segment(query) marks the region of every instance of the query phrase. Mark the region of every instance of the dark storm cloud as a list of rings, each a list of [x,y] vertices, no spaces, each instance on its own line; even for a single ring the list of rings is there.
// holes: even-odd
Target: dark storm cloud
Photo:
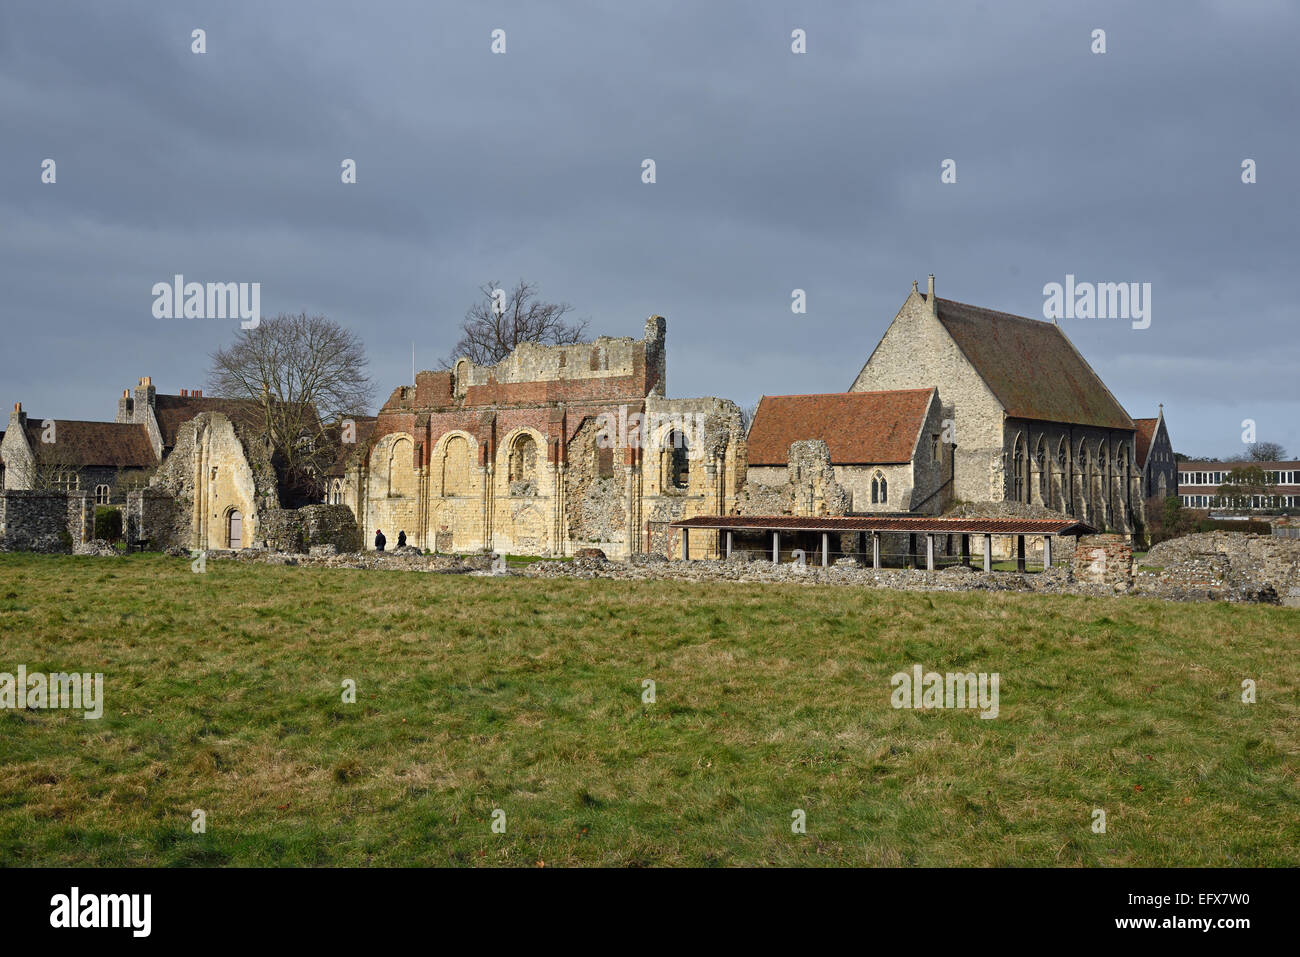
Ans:
[[[231,337],[234,323],[153,319],[150,286],[179,272],[196,281],[262,281],[262,311],[321,311],[362,333],[383,395],[410,378],[410,342],[427,368],[448,350],[479,283],[528,277],[590,319],[592,333],[638,336],[647,313],[669,316],[669,393],[731,396],[846,389],[911,286],[933,270],[941,296],[1041,317],[1044,283],[1079,280],[1153,283],[1153,324],[1143,331],[1117,320],[1062,320],[1063,327],[1134,416],[1152,415],[1163,401],[1177,449],[1207,455],[1237,451],[1242,418],[1300,455],[1295,308],[1288,291],[1296,254],[1294,8],[1281,3],[1047,5],[1037,2],[969,4],[690,3],[14,5],[0,9],[0,164],[1,397],[42,416],[109,417],[118,389],[149,373],[165,392],[203,384],[207,353]],[[1242,158],[1259,161],[1259,184],[1240,184]],[[358,161],[358,184],[338,182],[343,157]],[[790,54],[790,30],[806,29],[809,53]],[[206,29],[208,54],[190,54],[190,30]],[[58,161],[58,184],[38,182],[44,157]],[[790,313],[793,288],[808,290],[808,315]],[[489,53],[489,33],[507,30],[508,54]],[[958,161],[958,183],[939,183],[942,159]],[[1108,53],[1090,54],[1090,32],[1106,29]],[[658,183],[639,182],[643,158],[656,159]]]

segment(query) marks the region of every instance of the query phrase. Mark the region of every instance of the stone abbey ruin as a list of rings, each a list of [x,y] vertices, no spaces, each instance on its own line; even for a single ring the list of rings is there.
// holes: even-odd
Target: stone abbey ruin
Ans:
[[[326,479],[323,504],[284,509],[252,401],[158,392],[148,377],[122,394],[114,422],[56,422],[54,442],[44,434],[49,423],[14,407],[0,448],[5,490],[0,499],[0,548],[63,551],[91,539],[96,505],[119,505],[126,542],[158,549],[305,551],[316,545],[347,553],[372,547],[376,530],[422,553],[730,559],[934,567],[946,559],[988,568],[996,558],[1043,564],[1075,554],[1081,536],[1110,533],[1101,550],[1142,531],[1147,489],[1176,481],[1162,471],[1173,457],[1151,452],[1169,445],[1163,419],[1133,420],[1056,323],[1015,316],[936,297],[932,275],[925,292],[914,286],[871,355],[843,393],[762,397],[747,428],[740,407],[723,397],[668,398],[664,317],[651,316],[640,339],[602,337],[568,346],[525,343],[493,367],[460,360],[450,370],[418,372],[414,383],[396,387],[376,415],[340,423],[341,451]]]

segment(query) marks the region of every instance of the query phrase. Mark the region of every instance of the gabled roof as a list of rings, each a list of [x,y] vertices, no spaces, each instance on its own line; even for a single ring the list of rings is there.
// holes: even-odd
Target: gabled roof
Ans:
[[[258,422],[258,404],[252,400],[170,395],[160,394],[155,395],[154,411],[164,446],[169,449],[175,446],[178,432],[182,425],[203,412],[221,412],[235,422]]]
[[[1131,430],[1133,421],[1055,323],[1029,319],[937,297],[938,318],[1004,408],[1009,417]]]
[[[795,441],[817,439],[825,441],[830,451],[832,464],[893,464],[910,462],[935,389],[917,389],[762,397],[747,437],[748,461],[751,466],[787,465],[789,446]]]
[[[1148,454],[1153,443],[1159,420],[1158,418],[1132,419],[1136,428],[1136,465],[1137,469],[1144,469]]]
[[[146,427],[140,424],[65,420],[54,420],[54,443],[42,442],[42,419],[31,417],[26,424],[27,438],[38,464],[70,467],[150,468],[158,464]]]

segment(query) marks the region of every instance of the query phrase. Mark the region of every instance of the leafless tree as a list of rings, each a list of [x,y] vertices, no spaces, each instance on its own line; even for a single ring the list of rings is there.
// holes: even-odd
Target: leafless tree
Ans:
[[[747,404],[741,407],[741,426],[745,433],[747,435],[752,424],[758,408],[759,403],[756,401]]]
[[[1279,444],[1275,442],[1256,442],[1248,447],[1248,455],[1250,460],[1256,462],[1270,462],[1285,461],[1287,457],[1286,450]]]
[[[254,426],[271,447],[279,476],[290,499],[319,502],[324,473],[337,456],[336,430],[326,424],[363,413],[373,402],[374,384],[366,372],[368,361],[360,338],[327,317],[302,314],[265,319],[255,328],[239,330],[234,344],[211,354],[208,384],[214,396],[250,400],[256,410]]]
[[[569,303],[547,303],[539,300],[537,285],[521,279],[510,292],[502,289],[496,281],[479,287],[484,297],[469,307],[461,328],[462,336],[454,347],[450,358],[443,360],[442,367],[449,368],[457,359],[466,358],[479,365],[492,365],[504,358],[520,344],[526,342],[554,345],[580,343],[588,325],[586,319],[575,324],[563,320],[573,309]]]

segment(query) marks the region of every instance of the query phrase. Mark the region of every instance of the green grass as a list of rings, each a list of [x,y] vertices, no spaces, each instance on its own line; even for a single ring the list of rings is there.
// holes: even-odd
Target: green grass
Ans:
[[[1300,861],[1297,753],[1300,612],[1273,607],[1016,594],[896,592],[849,587],[532,579],[267,566],[213,560],[196,575],[187,561],[146,554],[116,559],[0,555],[0,671],[103,671],[106,711],[98,722],[62,711],[0,711],[0,863],[11,865],[777,865],[1296,866]],[[976,712],[894,710],[888,678],[918,663],[931,670],[1001,673],[1000,717],[983,721]],[[1258,682],[1258,704],[1240,702],[1242,678]],[[1107,811],[1107,834],[1091,832],[1093,808]],[[207,833],[191,833],[191,810],[207,812]],[[807,834],[791,833],[793,810],[807,812]],[[341,683],[356,680],[358,702],[341,702]],[[657,702],[642,703],[642,679],[656,681]],[[506,812],[506,834],[490,831],[495,808]]]

